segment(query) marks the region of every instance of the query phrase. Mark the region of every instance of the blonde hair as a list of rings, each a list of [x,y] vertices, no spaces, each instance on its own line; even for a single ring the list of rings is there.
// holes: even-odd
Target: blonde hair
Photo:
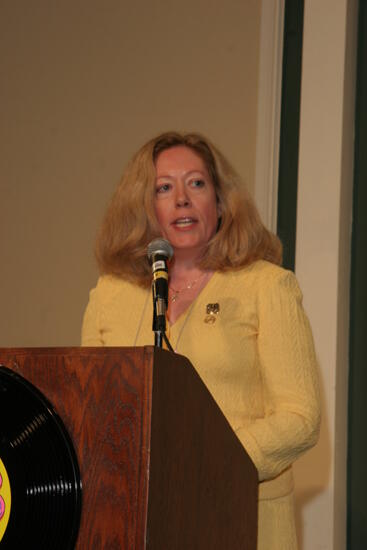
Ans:
[[[154,204],[156,179],[155,162],[159,154],[166,149],[177,146],[188,146],[203,159],[213,182],[221,213],[218,231],[210,241],[200,263],[203,269],[222,271],[241,268],[259,259],[264,259],[277,264],[281,264],[282,248],[278,237],[266,229],[261,220],[253,200],[240,181],[239,177],[226,159],[216,147],[200,134],[190,133],[166,132],[151,140],[136,153],[128,165],[107,209],[96,243],[96,255],[101,273],[117,275],[141,286],[148,286],[151,281],[151,271],[147,258],[146,249],[150,241],[160,235],[160,228],[155,215]]]

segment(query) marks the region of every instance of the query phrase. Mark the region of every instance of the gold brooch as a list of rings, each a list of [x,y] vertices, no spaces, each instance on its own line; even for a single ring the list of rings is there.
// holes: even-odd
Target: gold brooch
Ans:
[[[218,314],[220,309],[219,303],[211,303],[206,305],[206,316],[204,320],[204,322],[208,324],[212,324],[215,323]]]

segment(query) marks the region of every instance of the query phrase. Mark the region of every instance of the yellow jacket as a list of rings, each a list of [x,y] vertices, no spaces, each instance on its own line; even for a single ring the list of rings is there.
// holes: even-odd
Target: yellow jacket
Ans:
[[[216,272],[193,303],[167,331],[172,347],[190,360],[207,386],[258,469],[259,477],[259,547],[268,550],[292,550],[296,549],[292,499],[293,483],[291,463],[317,441],[320,415],[317,365],[310,327],[302,307],[302,295],[294,274],[268,262],[258,261],[243,269],[224,273]],[[145,290],[113,276],[102,276],[90,294],[90,300],[84,317],[82,333],[82,346],[133,346],[152,345],[154,341],[152,330],[152,300],[150,290]],[[208,322],[207,304],[219,304],[219,311],[208,316],[214,322]]]

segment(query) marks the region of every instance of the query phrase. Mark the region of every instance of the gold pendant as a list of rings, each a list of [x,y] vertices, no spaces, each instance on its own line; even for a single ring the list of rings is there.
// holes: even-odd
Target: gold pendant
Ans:
[[[206,305],[206,316],[204,320],[205,323],[210,324],[214,324],[216,321],[220,308],[219,303],[211,303]]]

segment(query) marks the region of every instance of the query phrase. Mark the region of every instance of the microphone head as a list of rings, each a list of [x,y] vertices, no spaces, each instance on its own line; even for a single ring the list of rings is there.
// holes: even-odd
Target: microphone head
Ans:
[[[157,238],[150,242],[147,249],[147,253],[149,261],[152,262],[155,255],[160,255],[165,256],[169,260],[171,259],[174,253],[173,249],[170,243],[166,240],[162,238]]]

